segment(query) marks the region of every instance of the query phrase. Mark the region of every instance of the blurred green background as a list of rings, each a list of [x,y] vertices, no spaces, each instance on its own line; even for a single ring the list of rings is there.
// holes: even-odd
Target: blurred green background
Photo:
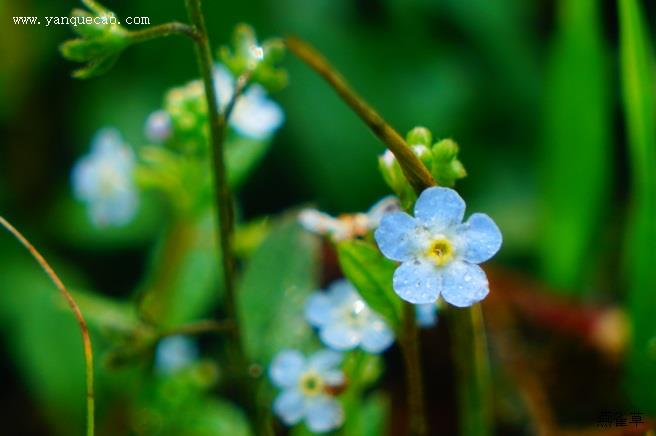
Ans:
[[[608,395],[624,392],[605,404],[630,405],[623,393],[632,393],[642,411],[656,410],[656,396],[630,387],[656,384],[656,362],[641,348],[655,343],[656,325],[644,308],[655,307],[654,273],[631,269],[634,259],[652,259],[655,241],[649,228],[635,239],[643,241],[637,252],[624,249],[631,205],[647,204],[642,220],[649,221],[654,179],[653,98],[631,111],[631,89],[622,97],[622,84],[635,64],[621,61],[621,53],[642,47],[651,58],[654,33],[626,17],[622,27],[616,1],[436,0],[253,0],[237,2],[205,1],[206,22],[215,48],[227,42],[236,22],[252,23],[261,38],[295,33],[320,49],[370,104],[403,134],[416,125],[427,126],[437,138],[453,137],[461,146],[461,159],[471,175],[458,185],[471,211],[484,211],[495,219],[506,238],[498,263],[542,282],[555,293],[594,303],[632,303],[633,324],[640,328],[637,363],[631,359],[628,382],[608,387]],[[59,57],[58,45],[73,34],[66,26],[13,25],[12,15],[67,16],[76,2],[0,0],[0,213],[26,232],[69,281],[107,296],[128,297],[146,269],[148,249],[157,232],[157,217],[143,215],[131,230],[102,236],[73,219],[69,177],[73,161],[86,150],[94,132],[105,125],[119,127],[130,144],[144,143],[143,125],[148,113],[160,107],[165,91],[197,77],[197,69],[189,41],[173,37],[129,48],[109,74],[84,82],[69,78],[75,66]],[[332,214],[366,209],[387,191],[377,171],[376,156],[385,149],[323,81],[290,55],[286,61],[291,85],[274,96],[285,109],[286,121],[264,161],[239,194],[245,219],[276,213],[309,201]],[[67,312],[52,310],[62,305],[50,285],[12,239],[0,235],[0,368],[2,379],[0,410],[4,422],[16,421],[17,434],[73,434],[82,418],[83,369],[75,323]],[[153,24],[185,19],[183,1],[107,0],[104,4],[122,16],[148,16]],[[138,391],[138,385],[123,371],[101,386],[115,397],[117,382]],[[648,58],[636,88],[653,95],[653,68]],[[637,23],[654,25],[655,3],[646,1]],[[640,297],[626,297],[633,277],[644,277]],[[646,108],[652,112],[634,130],[624,117],[641,117]],[[635,191],[649,200],[631,202]],[[631,176],[642,167],[641,177]]]

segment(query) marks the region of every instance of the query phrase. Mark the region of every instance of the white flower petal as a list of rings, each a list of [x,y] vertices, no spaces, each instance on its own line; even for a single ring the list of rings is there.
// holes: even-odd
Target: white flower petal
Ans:
[[[497,253],[501,246],[502,242],[502,235],[498,227],[488,215],[480,213],[474,213],[467,221],[458,228],[458,235],[461,239],[461,245],[462,257],[467,261],[473,263],[481,263],[489,259]]]
[[[343,357],[342,353],[327,349],[323,349],[316,352],[309,358],[308,367],[312,368],[316,370],[321,373],[335,369],[341,364]]]
[[[444,268],[442,294],[443,298],[449,303],[458,307],[468,307],[483,299],[489,292],[489,287],[487,278],[484,271],[477,265],[459,261],[455,261]]]
[[[145,130],[146,137],[151,141],[158,143],[164,141],[169,138],[172,132],[172,122],[170,117],[166,111],[162,110],[158,110],[150,114],[146,121]]]
[[[436,231],[441,231],[458,224],[462,222],[465,210],[465,202],[455,190],[443,187],[431,187],[422,192],[415,204],[415,218],[422,224]]]
[[[299,422],[303,417],[305,413],[305,399],[303,395],[295,389],[287,389],[277,396],[273,404],[273,412],[286,424],[290,426]]]
[[[417,244],[416,223],[414,218],[403,212],[397,212],[384,215],[379,226],[375,232],[375,239],[382,253],[390,259],[398,261],[405,261],[413,258],[415,253]]]
[[[374,321],[366,325],[362,333],[361,348],[368,352],[376,354],[385,351],[394,341],[394,335],[390,328],[381,320],[374,320]]]
[[[269,374],[272,381],[279,387],[291,387],[296,384],[305,367],[306,362],[304,357],[299,351],[293,350],[283,350],[277,354],[272,363],[269,370]]]
[[[234,78],[228,69],[224,66],[220,64],[215,65],[213,78],[214,80],[214,85],[220,109],[224,109],[230,101],[234,92]]]
[[[284,113],[278,104],[267,98],[266,93],[260,86],[253,85],[245,94],[239,98],[235,105],[230,121],[231,125],[242,135],[258,139],[263,139],[269,136],[282,125],[284,118]]]
[[[403,263],[395,272],[393,278],[393,287],[396,293],[404,300],[414,304],[434,303],[439,296],[442,284],[440,271],[434,266],[428,263],[417,260]]]
[[[317,433],[321,433],[336,429],[342,425],[344,421],[344,413],[340,403],[334,398],[326,396],[321,396],[308,402],[306,412],[306,424],[311,431]]]
[[[307,300],[305,306],[305,317],[308,323],[316,327],[320,327],[326,324],[332,319],[333,303],[330,297],[322,292],[316,291]]]
[[[360,343],[361,337],[360,331],[343,322],[333,322],[322,327],[319,333],[320,338],[325,345],[335,350],[344,351],[352,349]]]

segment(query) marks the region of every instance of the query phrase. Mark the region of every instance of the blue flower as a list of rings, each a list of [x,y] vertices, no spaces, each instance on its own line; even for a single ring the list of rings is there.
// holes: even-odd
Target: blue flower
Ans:
[[[425,328],[429,328],[435,326],[437,322],[438,317],[437,312],[437,304],[433,303],[429,303],[425,304],[419,304],[415,305],[415,310],[416,322],[419,327]]]
[[[163,110],[159,110],[150,114],[146,121],[145,130],[146,137],[151,141],[158,143],[164,142],[171,136],[172,130],[172,122],[171,118],[167,112]]]
[[[402,263],[395,272],[393,279],[394,290],[402,299],[415,304],[434,303],[440,295],[449,303],[458,307],[467,307],[483,299],[489,292],[487,277],[478,264],[490,259],[501,247],[502,237],[499,229],[488,215],[477,213],[472,215],[467,222],[462,222],[465,210],[465,202],[454,190],[442,187],[431,187],[422,192],[415,205],[415,218],[403,212],[386,214],[374,235],[382,254],[391,259]]]
[[[331,431],[341,426],[344,420],[344,413],[341,405],[330,392],[344,384],[345,380],[344,374],[338,369],[342,359],[341,353],[325,349],[316,352],[308,360],[297,350],[282,350],[274,359],[270,367],[269,374],[272,381],[281,391],[274,401],[273,406],[274,413],[287,425],[292,426],[304,420],[308,428],[315,433]]]
[[[198,357],[198,350],[196,344],[190,339],[181,335],[176,335],[161,339],[158,343],[155,352],[155,358],[154,363],[156,370],[164,374],[171,374],[176,372],[194,362]]]
[[[119,132],[114,129],[103,129],[97,133],[92,142],[92,148],[89,154],[81,158],[74,166],[72,172],[72,184],[76,198],[87,204],[91,220],[99,227],[111,225],[119,226],[128,223],[136,213],[138,204],[138,195],[133,178],[135,159],[133,152],[124,142]]]
[[[364,350],[371,353],[381,353],[394,342],[394,334],[381,317],[371,310],[356,291],[352,284],[345,280],[338,280],[331,285],[327,292],[316,292],[308,298],[305,308],[305,316],[309,323],[319,329],[319,335],[323,343],[333,349],[341,351],[350,350],[359,346]]]
[[[256,84],[251,86],[237,99],[230,118],[230,125],[242,135],[256,139],[263,139],[272,135],[282,124],[284,120],[284,114],[280,106],[268,98],[265,89]],[[235,87],[235,81],[231,73],[223,65],[216,65],[214,75],[214,83],[218,95],[219,105],[222,110],[227,106],[232,98]]]

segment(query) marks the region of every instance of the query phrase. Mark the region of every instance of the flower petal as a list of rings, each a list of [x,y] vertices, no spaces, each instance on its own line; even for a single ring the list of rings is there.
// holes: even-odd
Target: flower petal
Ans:
[[[231,125],[243,135],[257,139],[263,139],[269,136],[282,125],[284,118],[284,113],[278,104],[267,98],[266,93],[260,86],[254,85],[243,95],[236,102],[232,116],[230,120]]]
[[[489,259],[497,253],[501,246],[502,242],[502,235],[498,227],[488,215],[480,213],[475,213],[465,223],[461,225],[458,232],[462,240],[462,255],[465,260],[472,263],[480,263]]]
[[[432,187],[423,191],[416,202],[415,207],[415,217],[420,223],[429,227],[435,230],[444,230],[451,226],[461,223],[464,216],[465,208],[465,202],[455,190],[443,187]]]
[[[299,351],[293,350],[283,350],[277,354],[272,363],[269,370],[269,374],[272,381],[279,387],[290,387],[296,384],[305,366],[305,358]]]
[[[344,351],[352,349],[359,344],[361,337],[360,332],[343,322],[335,321],[326,325],[320,330],[319,335],[323,343],[334,350]]]
[[[330,431],[340,427],[344,421],[344,413],[340,403],[334,398],[326,396],[321,396],[308,402],[306,412],[306,423],[308,427],[312,432],[319,433]]]
[[[437,268],[430,264],[419,260],[404,262],[395,272],[393,278],[393,287],[396,293],[404,300],[414,304],[434,303],[439,296],[442,284],[440,272]]]
[[[483,299],[489,292],[489,287],[487,278],[484,271],[477,265],[459,261],[455,261],[445,268],[443,275],[443,280],[442,297],[449,303],[458,307],[468,307]]]
[[[382,352],[388,348],[394,341],[394,335],[390,328],[381,320],[373,320],[367,324],[362,333],[361,347],[367,352],[377,354]]]
[[[316,352],[310,357],[309,361],[308,366],[320,372],[321,373],[332,370],[339,366],[342,361],[343,357],[342,353],[335,351],[327,349],[323,349]]]
[[[403,212],[387,213],[382,217],[380,225],[375,232],[375,239],[382,253],[390,259],[398,261],[405,261],[412,258],[415,251],[416,243],[416,222],[411,216]]]
[[[332,300],[329,296],[322,292],[316,291],[307,300],[305,306],[305,317],[308,322],[315,327],[319,327],[324,325],[332,319],[331,313],[332,315],[333,305]]]
[[[305,413],[305,407],[303,395],[295,389],[287,389],[277,396],[273,404],[273,412],[286,424],[291,426],[299,422]]]

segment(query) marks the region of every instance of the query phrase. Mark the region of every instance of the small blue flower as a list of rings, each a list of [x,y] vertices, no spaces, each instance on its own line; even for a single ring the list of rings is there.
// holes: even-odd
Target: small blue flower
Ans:
[[[91,220],[99,227],[112,225],[119,226],[128,223],[136,213],[138,204],[138,195],[133,178],[135,159],[133,152],[124,142],[119,132],[114,129],[103,129],[97,133],[92,142],[91,152],[77,161],[72,170],[72,184],[76,198],[87,204]]]
[[[146,137],[151,141],[158,143],[164,142],[171,136],[172,130],[172,122],[171,118],[167,112],[163,110],[159,110],[150,114],[146,121],[145,130]]]
[[[195,343],[190,339],[182,335],[176,335],[161,339],[158,343],[155,352],[154,367],[163,374],[172,374],[189,365],[195,361],[198,357],[198,349]]]
[[[433,303],[428,303],[426,304],[419,304],[415,305],[415,313],[417,325],[422,328],[428,328],[432,327],[436,325],[438,319],[437,310],[437,304]]]
[[[304,420],[307,426],[312,432],[319,433],[331,431],[341,426],[344,420],[344,413],[341,405],[330,392],[334,389],[342,386],[345,382],[344,374],[339,368],[342,358],[341,353],[325,349],[316,352],[308,360],[297,350],[282,350],[274,359],[270,367],[269,374],[272,381],[281,391],[274,401],[273,406],[274,413],[288,426],[294,425]]]
[[[284,114],[280,106],[268,98],[265,90],[259,84],[252,85],[237,99],[230,118],[230,125],[242,135],[256,139],[263,139],[272,135],[282,124],[284,120]],[[216,65],[214,75],[214,82],[218,97],[220,109],[224,109],[229,103],[232,98],[235,87],[235,80],[230,72],[222,65]]]
[[[308,298],[305,308],[305,316],[309,323],[319,329],[319,335],[323,343],[333,349],[341,351],[350,350],[359,346],[364,350],[370,353],[381,353],[394,342],[394,334],[381,317],[371,310],[357,292],[351,283],[345,280],[338,280],[329,287],[327,292],[316,292]]]
[[[415,304],[434,303],[440,295],[449,303],[458,307],[468,307],[481,300],[489,293],[487,277],[478,264],[490,259],[501,247],[502,237],[499,229],[488,215],[475,213],[464,223],[465,202],[454,190],[442,187],[432,187],[423,191],[415,204],[415,218],[403,212],[386,214],[374,235],[381,252],[390,259],[401,262],[393,277],[393,288],[402,299]]]

